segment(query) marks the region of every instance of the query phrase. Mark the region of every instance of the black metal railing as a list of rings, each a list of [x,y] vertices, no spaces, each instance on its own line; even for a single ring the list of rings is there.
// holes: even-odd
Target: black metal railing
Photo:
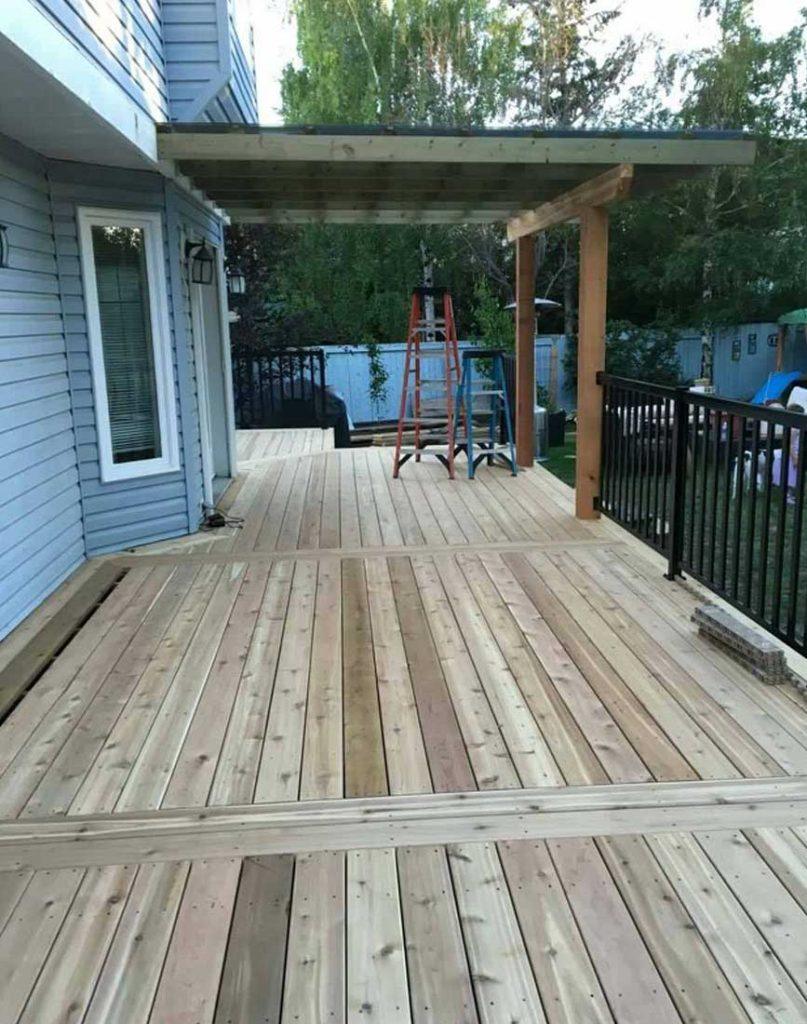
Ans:
[[[667,552],[671,520],[670,509],[672,449],[675,389],[618,378],[603,376],[602,472],[600,507],[603,512],[659,551]]]
[[[326,395],[325,354],[321,348],[268,348],[257,352],[234,352],[232,361],[236,426],[241,429],[321,425],[326,413]]]
[[[805,451],[807,418],[801,413],[737,402],[680,388],[671,388],[600,374],[603,391],[603,435],[600,510],[668,557],[668,576],[690,574],[769,631],[803,653],[807,653],[807,605],[804,504]]]

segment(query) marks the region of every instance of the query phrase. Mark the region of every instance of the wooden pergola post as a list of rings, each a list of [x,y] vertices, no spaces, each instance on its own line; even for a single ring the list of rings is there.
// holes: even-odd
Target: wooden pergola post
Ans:
[[[526,234],[516,240],[516,379],[515,423],[516,457],[517,464],[522,467],[531,467],[534,460],[535,353],[535,235]]]
[[[602,433],[602,388],[597,382],[597,374],[605,369],[605,339],[607,296],[609,214],[604,206],[586,208],[580,211],[579,319],[577,368],[578,376],[576,478],[575,506],[577,518],[592,519],[600,516],[596,504],[599,495]]]
[[[534,355],[534,235],[539,231],[575,219],[580,220],[580,263],[576,488],[576,516],[589,520],[598,517],[597,500],[599,493],[602,424],[601,389],[596,380],[597,372],[604,369],[607,278],[608,217],[606,205],[628,196],[635,171],[631,164],[620,164],[533,210],[525,210],[508,222],[508,239],[517,244],[517,387],[516,418],[517,462],[524,467],[533,462]]]

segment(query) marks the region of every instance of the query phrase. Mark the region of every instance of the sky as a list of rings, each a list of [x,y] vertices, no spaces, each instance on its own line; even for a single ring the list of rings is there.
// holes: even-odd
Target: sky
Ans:
[[[262,124],[280,123],[280,76],[285,65],[296,59],[296,38],[293,20],[289,17],[287,0],[251,0],[255,27],[259,110]],[[622,17],[612,25],[613,36],[629,33],[641,36],[650,33],[659,38],[668,50],[673,51],[709,45],[715,38],[715,26],[697,19],[698,0],[622,0]],[[756,19],[766,36],[776,36],[791,28],[796,21],[804,0],[753,0]],[[652,55],[648,54],[646,72],[652,70]]]

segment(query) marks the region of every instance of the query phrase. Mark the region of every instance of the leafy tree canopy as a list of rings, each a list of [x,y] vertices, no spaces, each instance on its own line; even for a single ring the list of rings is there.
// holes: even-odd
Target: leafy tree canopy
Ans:
[[[750,0],[703,0],[700,13],[720,28],[715,45],[680,54],[666,55],[654,40],[621,35],[609,50],[599,43],[605,30],[619,27],[619,2],[577,0],[295,0],[300,67],[287,67],[282,82],[284,115],[288,123],[400,123],[453,124],[527,123],[579,127],[735,128],[758,137],[758,160],[753,168],[712,170],[652,199],[631,201],[613,210],[611,238],[609,316],[635,326],[610,332],[610,345],[618,349],[620,336],[637,340],[634,330],[649,329],[647,347],[673,327],[712,329],[724,324],[767,319],[807,302],[807,72],[805,11],[782,36],[767,40],[752,19]],[[230,259],[245,265],[250,287],[236,335],[243,345],[259,339],[291,344],[401,340],[412,287],[421,281],[423,245],[435,260],[437,282],[452,287],[461,334],[497,338],[507,329],[500,308],[513,298],[513,254],[501,226],[234,228],[230,238]],[[577,229],[566,225],[538,236],[537,293],[563,303],[567,334],[576,331]],[[657,70],[651,81],[635,84],[637,54],[650,48],[657,50]]]

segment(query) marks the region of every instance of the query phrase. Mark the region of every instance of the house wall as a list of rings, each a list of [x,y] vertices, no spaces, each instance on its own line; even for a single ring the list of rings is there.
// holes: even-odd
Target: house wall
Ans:
[[[56,249],[44,161],[0,137],[0,222],[6,225],[10,247],[9,268],[0,268],[0,524],[0,636],[4,635],[84,559],[81,497],[65,335],[60,299]]]
[[[155,121],[165,121],[169,118],[168,87],[163,47],[163,35],[160,0],[45,0],[33,0],[34,4],[50,18],[93,64],[100,68],[112,79]]]
[[[186,193],[171,183],[166,186],[168,222],[168,240],[170,260],[172,314],[178,345],[184,354],[183,363],[187,376],[186,416],[193,415],[195,423],[195,431],[185,437],[185,457],[190,468],[187,479],[189,513],[194,530],[201,519],[203,494],[200,431],[195,366],[193,355],[193,329],[189,279],[184,267],[182,256],[186,241],[196,242],[204,238],[217,249],[223,250],[223,227],[221,221],[207,208],[196,202]]]
[[[87,555],[97,554],[180,535],[196,530],[201,517],[202,489],[200,433],[191,343],[189,301],[182,249],[185,235],[196,240],[204,236],[214,244],[221,244],[221,226],[215,215],[157,174],[55,162],[48,165],[68,363],[70,371],[81,491],[84,508],[84,530]],[[159,210],[163,216],[163,231],[174,370],[174,392],[177,405],[180,458],[180,468],[177,472],[110,482],[101,481],[88,337],[78,240],[77,213],[78,206],[102,206],[131,210]]]
[[[107,73],[154,121],[182,120],[257,122],[256,89],[248,7],[243,0],[31,0],[93,64]]]
[[[239,115],[237,119],[249,123],[255,123],[259,121],[257,105],[254,47],[248,7],[240,0],[231,0],[229,13],[230,33],[231,73],[229,90]]]
[[[246,37],[242,11],[229,0],[163,0],[163,13],[166,67],[171,119],[181,121],[257,122],[257,109],[254,61],[249,41]]]

